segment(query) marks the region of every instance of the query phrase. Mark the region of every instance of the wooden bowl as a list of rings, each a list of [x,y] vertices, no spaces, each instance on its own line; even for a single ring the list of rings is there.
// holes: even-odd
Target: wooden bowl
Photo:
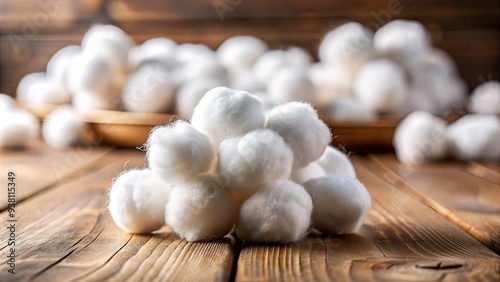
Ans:
[[[180,119],[178,116],[172,114],[140,113],[118,111],[102,110],[93,110],[89,111],[80,111],[82,119],[92,125],[96,133],[98,141],[111,145],[122,147],[141,147],[146,141],[150,130],[157,125],[164,124]]]

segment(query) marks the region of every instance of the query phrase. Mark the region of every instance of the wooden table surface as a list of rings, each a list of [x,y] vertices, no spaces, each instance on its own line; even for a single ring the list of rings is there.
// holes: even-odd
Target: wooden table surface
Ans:
[[[137,150],[124,150],[102,147],[80,147],[61,152],[51,150],[41,143],[27,151],[0,152],[1,218],[1,248],[0,281],[122,281],[332,281],[371,281],[500,281],[500,175],[498,166],[488,164],[451,162],[412,168],[401,166],[393,155],[352,156],[359,177],[372,195],[373,207],[359,233],[341,236],[311,236],[297,243],[284,245],[257,245],[243,242],[231,235],[217,242],[191,243],[183,240],[166,228],[153,235],[136,235],[124,233],[115,226],[107,209],[107,191],[113,178],[122,170],[145,165],[143,154]],[[8,272],[9,236],[7,202],[8,171],[15,172],[16,191],[15,228],[15,275]]]

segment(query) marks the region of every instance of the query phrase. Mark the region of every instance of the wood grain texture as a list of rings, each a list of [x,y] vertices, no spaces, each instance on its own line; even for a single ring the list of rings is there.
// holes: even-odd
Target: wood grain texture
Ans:
[[[451,220],[498,254],[500,254],[500,193],[499,184],[467,172],[467,164],[455,162],[433,164],[411,167],[402,166],[393,155],[372,155],[371,157],[383,172],[384,177],[391,183],[412,189],[431,207]]]
[[[364,158],[355,157],[354,162],[359,179],[363,182],[371,194],[373,207],[359,234],[334,237],[318,237],[312,236],[296,244],[264,246],[260,245],[244,244],[238,260],[236,281],[344,281],[350,280],[363,281],[497,281],[500,276],[500,258],[491,251],[427,206],[388,182],[383,177],[384,170]]]
[[[153,235],[132,235],[119,230],[113,222],[107,210],[107,190],[113,178],[124,169],[144,166],[144,158],[142,152],[129,150],[117,151],[101,157],[99,166],[77,179],[31,197],[18,205],[17,254],[17,268],[16,281],[121,281],[125,280],[138,281],[225,281],[229,280],[234,257],[234,239],[227,237],[217,242],[199,243],[190,243],[182,240],[168,229],[163,229]],[[6,258],[1,258],[0,281],[8,281],[12,277],[6,270]],[[1,232],[1,251],[6,248],[6,231],[4,227]],[[2,212],[2,219],[6,218],[6,213]]]
[[[16,173],[17,186],[16,193],[17,202],[20,202],[29,197],[45,189],[81,175],[92,169],[98,159],[112,149],[107,147],[86,146],[79,146],[65,150],[59,151],[49,150],[45,144],[41,142],[37,142],[34,146],[30,147],[27,152],[0,150],[0,183],[1,187],[7,187],[7,173],[11,171]],[[0,211],[4,210],[7,205],[7,198],[1,196],[0,207]]]

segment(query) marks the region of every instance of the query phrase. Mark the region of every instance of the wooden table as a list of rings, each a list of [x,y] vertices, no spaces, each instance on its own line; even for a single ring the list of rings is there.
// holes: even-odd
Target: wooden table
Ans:
[[[297,243],[285,245],[258,245],[242,242],[230,234],[217,242],[190,243],[180,239],[167,228],[153,235],[134,235],[125,233],[116,227],[107,210],[107,190],[113,178],[124,169],[145,166],[143,154],[137,150],[124,150],[102,147],[82,147],[60,152],[49,150],[41,143],[28,151],[0,152],[1,207],[1,248],[0,281],[105,281],[109,280],[152,281],[345,281],[349,280],[368,281],[500,281],[500,175],[498,166],[478,163],[444,163],[412,168],[401,166],[393,155],[352,156],[358,176],[372,195],[373,207],[359,233],[341,236],[311,236]],[[6,209],[8,171],[15,172],[16,191],[15,228],[15,274],[8,273],[9,235],[9,214]]]

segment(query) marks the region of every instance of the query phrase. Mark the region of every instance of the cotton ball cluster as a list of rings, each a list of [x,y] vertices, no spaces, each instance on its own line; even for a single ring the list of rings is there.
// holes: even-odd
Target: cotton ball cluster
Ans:
[[[500,114],[500,82],[496,81],[490,81],[482,84],[477,87],[474,90],[469,100],[469,109],[472,113],[485,114]]]
[[[260,39],[252,36],[234,36],[224,41],[219,47],[217,51],[217,56],[219,60],[232,74],[237,75],[250,70],[253,66],[256,60],[269,49],[266,43]]]
[[[224,87],[217,87],[207,92],[196,107],[192,117],[192,124],[196,129],[210,137],[214,145],[217,146],[225,139],[238,136],[243,135],[253,130],[263,128],[265,120],[262,106],[257,98],[245,91],[237,91]]]
[[[149,168],[167,182],[182,182],[193,178],[199,174],[206,172],[210,169],[215,159],[215,151],[208,137],[195,129],[192,125],[187,122],[179,120],[171,124],[154,128],[151,132],[146,145],[146,157],[148,162]]]
[[[254,192],[263,185],[272,181],[280,179],[289,179],[292,167],[293,155],[281,136],[270,130],[261,129],[252,131],[241,137],[237,137],[224,140],[219,146],[218,157],[218,172],[223,183],[232,190],[247,194]]]
[[[61,106],[49,114],[44,120],[42,126],[42,136],[47,145],[55,149],[63,149],[79,143],[80,142],[89,141],[90,139],[89,133],[90,129],[88,124],[81,120],[81,119],[75,110],[69,106]]]
[[[179,183],[175,185],[165,208],[165,218],[166,222],[180,237],[189,241],[202,241],[220,238],[226,235],[233,227],[237,212],[237,205],[230,191],[218,184],[212,175],[202,175],[189,182]]]
[[[340,26],[328,33],[322,41],[319,48],[319,56],[322,62],[332,65],[344,68],[349,70],[349,73],[353,73],[373,55],[372,38],[373,36],[371,32],[360,24],[355,22],[350,22]]]
[[[25,148],[29,146],[31,142],[38,138],[39,134],[39,122],[34,115],[27,111],[15,108],[0,111],[0,148],[12,149]]]
[[[447,139],[445,133],[447,124],[443,119],[436,117],[429,113],[420,111],[415,111],[408,115],[403,121],[398,124],[394,134],[393,144],[398,158],[402,163],[407,164],[416,165],[431,161],[441,159],[446,156],[448,145]]]
[[[296,101],[302,101],[311,103],[315,101],[315,90],[313,85],[309,79],[306,70],[297,67],[281,68],[274,76],[272,81],[269,82],[267,89],[270,98],[278,102],[283,102],[281,103]]]
[[[408,93],[408,87],[405,81],[405,76],[403,70],[397,65],[389,60],[381,59],[372,61],[364,65],[359,72],[354,85],[354,92],[355,96],[361,105],[369,110],[386,113],[397,113],[404,104],[407,99]]]
[[[318,117],[317,113],[310,104],[298,102],[291,102],[275,108],[269,113],[266,122],[266,128],[273,130],[283,137],[285,141],[290,147],[294,155],[293,168],[302,167],[319,158],[323,153],[328,144],[331,142],[331,134],[329,129]]]
[[[311,198],[304,189],[303,187],[289,180],[277,180],[269,183],[265,185],[243,203],[240,209],[238,220],[236,226],[236,233],[238,237],[244,240],[259,242],[278,242],[285,243],[298,241],[307,235],[307,231],[311,223],[311,215],[313,208]]]
[[[323,233],[336,235],[357,232],[362,224],[364,218],[371,208],[371,197],[364,185],[354,178],[346,176],[325,176],[313,179],[304,184],[305,188],[310,195],[314,206],[312,216],[313,228]]]
[[[172,185],[163,181],[148,169],[133,169],[120,174],[112,184],[109,193],[109,210],[114,221],[118,227],[127,232],[132,233],[150,233],[159,229],[165,225],[165,206],[172,189]]]
[[[175,91],[176,86],[170,71],[164,64],[157,62],[151,62],[140,65],[128,78],[125,83],[122,94],[122,101],[124,109],[131,112],[141,112],[160,113],[169,111],[174,107]]]
[[[474,160],[484,160],[498,162],[500,159],[500,119],[497,115],[471,114],[461,118],[449,126],[446,131],[446,136],[450,143],[453,155],[458,159],[467,161]]]

